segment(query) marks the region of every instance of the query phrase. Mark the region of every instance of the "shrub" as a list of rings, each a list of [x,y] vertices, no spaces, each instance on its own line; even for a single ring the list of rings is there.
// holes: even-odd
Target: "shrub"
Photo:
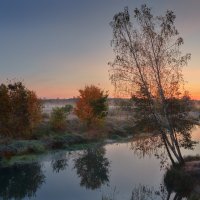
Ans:
[[[53,108],[50,118],[50,124],[53,129],[57,131],[61,131],[65,130],[66,126],[66,122],[67,116],[70,112],[72,110],[72,106],[68,105],[64,106],[66,107],[59,107]]]
[[[73,106],[69,104],[66,104],[63,108],[64,111],[68,114],[73,110]]]

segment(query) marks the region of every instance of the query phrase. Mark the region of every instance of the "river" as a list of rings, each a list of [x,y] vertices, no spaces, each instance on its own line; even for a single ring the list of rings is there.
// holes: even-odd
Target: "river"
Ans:
[[[54,200],[101,200],[104,196],[108,199],[125,200],[135,199],[140,200],[163,200],[167,199],[167,192],[164,186],[163,182],[166,166],[169,166],[169,161],[165,155],[163,147],[153,148],[154,139],[147,140],[141,139],[142,140],[130,142],[106,144],[105,146],[83,151],[74,151],[72,152],[58,151],[45,156],[36,163],[26,164],[0,169],[0,199],[23,199]],[[200,146],[198,143],[194,150],[182,150],[184,155],[195,155],[200,153]],[[200,141],[200,127],[193,130],[192,137],[196,140]],[[171,197],[173,200],[174,193]],[[146,145],[143,143],[149,143]]]

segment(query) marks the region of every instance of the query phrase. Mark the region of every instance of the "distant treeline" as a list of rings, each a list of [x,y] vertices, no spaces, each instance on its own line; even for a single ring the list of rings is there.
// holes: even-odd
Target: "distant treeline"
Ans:
[[[66,104],[70,103],[76,103],[78,99],[79,98],[62,98],[64,99],[60,98],[58,98],[52,99],[45,98],[41,99],[42,103],[63,103],[61,104],[66,103]],[[108,102],[110,103],[114,103],[120,101],[128,101],[131,99],[117,98],[108,98]],[[199,102],[200,104],[200,101]]]
[[[78,98],[58,98],[52,99],[45,98],[41,99],[42,103],[55,103],[68,104],[72,103],[72,104],[77,102],[78,100]],[[125,98],[108,98],[108,103],[111,104],[117,103],[121,101],[128,101],[131,99]],[[200,100],[191,100],[192,104],[193,102],[195,106],[199,106],[200,108]]]
[[[57,98],[55,99],[41,99],[42,103],[63,103],[61,104],[67,103],[65,104],[72,103],[76,103],[78,99],[79,98],[75,98],[63,99]]]

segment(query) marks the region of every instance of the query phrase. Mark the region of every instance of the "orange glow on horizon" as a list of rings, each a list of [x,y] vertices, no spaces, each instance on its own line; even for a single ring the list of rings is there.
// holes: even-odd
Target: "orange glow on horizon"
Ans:
[[[186,86],[186,90],[189,91],[189,95],[190,95],[192,99],[196,100],[200,100],[200,91],[198,87],[197,88],[196,84],[189,84],[187,85]]]
[[[50,90],[42,89],[37,89],[39,90],[34,90],[39,98],[59,98],[63,99],[68,98],[73,98],[78,96],[79,94],[79,89],[75,90],[71,89],[71,90],[68,89],[64,90],[58,90],[54,89]],[[191,97],[191,99],[196,100],[200,100],[200,92],[195,90],[189,90],[189,93]],[[110,90],[109,95],[110,98],[120,98],[119,94],[118,96],[114,95],[114,90]],[[122,96],[122,98],[130,98],[127,96]]]
[[[114,88],[109,81],[107,72],[106,70],[104,71],[98,71],[98,73],[95,71],[89,71],[91,72],[89,77],[95,77],[95,78],[88,80],[88,75],[87,77],[82,75],[79,79],[73,73],[71,77],[75,76],[76,80],[72,79],[71,78],[69,82],[65,81],[62,81],[64,78],[58,74],[57,76],[59,76],[61,81],[60,82],[56,82],[44,83],[44,85],[39,84],[32,83],[26,86],[36,92],[38,97],[43,98],[70,98],[77,97],[79,94],[79,89],[83,89],[85,87],[84,86],[93,84],[98,86],[109,93],[109,97],[111,98],[120,97],[116,95],[115,96]],[[200,70],[197,66],[196,61],[195,64],[193,62],[192,66],[186,67],[183,70],[184,79],[186,80],[185,89],[190,92],[189,93],[192,99],[196,100],[200,100],[200,91],[198,86],[199,84],[199,78]],[[122,98],[130,98],[127,96],[122,96]],[[98,82],[94,81],[98,79]],[[63,74],[65,74],[64,71]],[[99,76],[96,75],[99,74]]]

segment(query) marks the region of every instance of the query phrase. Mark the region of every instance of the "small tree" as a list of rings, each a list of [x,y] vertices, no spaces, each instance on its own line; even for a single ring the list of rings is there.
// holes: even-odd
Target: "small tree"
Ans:
[[[184,137],[189,133],[177,131],[173,126],[174,119],[190,121],[187,109],[183,112],[183,101],[179,99],[184,99],[185,93],[183,86],[184,84],[182,73],[182,68],[190,58],[190,54],[182,55],[180,48],[183,43],[183,39],[181,38],[174,24],[175,16],[173,12],[168,10],[164,16],[154,16],[151,11],[146,5],[142,5],[140,9],[136,8],[132,18],[127,7],[124,11],[115,15],[111,24],[113,31],[113,38],[112,43],[116,56],[114,62],[110,63],[110,78],[115,87],[121,91],[125,92],[134,97],[141,110],[141,115],[144,115],[146,121],[150,120],[159,130],[170,157],[175,157],[179,163],[184,163],[180,149],[180,145],[178,141],[179,134]],[[174,107],[176,102],[177,103],[182,106],[176,106],[178,112],[171,112],[172,101]],[[174,100],[178,98],[178,102]]]
[[[66,125],[66,120],[68,115],[71,111],[73,107],[71,105],[67,105],[63,107],[59,107],[53,108],[50,118],[50,122],[51,126],[54,130],[59,130],[61,131],[65,129]]]
[[[80,94],[80,95],[76,104],[75,113],[82,121],[86,122],[87,126],[89,126],[93,123],[105,118],[106,117],[108,108],[107,103],[108,94],[106,93],[98,87],[97,87],[93,85],[90,86],[86,86],[84,90],[79,90]]]
[[[35,92],[29,90],[24,86],[22,82],[14,82],[16,83],[11,83],[7,85],[3,84],[0,85],[0,134],[5,136],[14,137],[28,137],[31,133],[33,129],[37,126],[41,119],[41,108],[42,108],[40,100],[36,96]]]

